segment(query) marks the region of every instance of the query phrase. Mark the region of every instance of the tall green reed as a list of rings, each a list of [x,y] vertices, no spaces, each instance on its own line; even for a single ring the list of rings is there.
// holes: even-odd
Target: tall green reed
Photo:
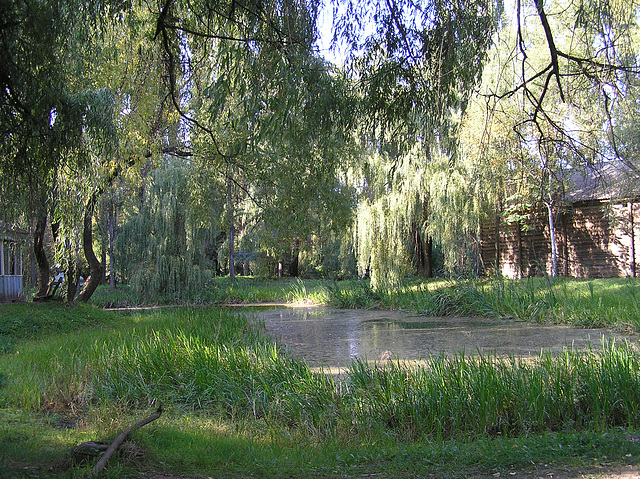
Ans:
[[[20,346],[16,354],[0,356],[0,368],[5,375],[0,393],[0,406],[81,414],[94,406],[116,405],[121,409],[145,407],[158,400],[173,410],[198,410],[203,413],[262,425],[276,437],[297,436],[317,440],[328,437],[369,442],[390,435],[408,439],[423,438],[444,439],[574,430],[600,431],[610,427],[640,428],[640,356],[629,346],[610,343],[600,350],[579,351],[565,350],[560,356],[547,353],[528,359],[490,355],[458,355],[430,357],[418,368],[399,362],[372,365],[356,361],[342,379],[312,372],[303,361],[293,359],[269,340],[259,326],[245,315],[218,308],[175,310],[133,317],[110,330],[83,331]]]
[[[503,317],[512,317],[539,323],[563,323],[583,327],[602,327],[613,326],[620,329],[635,330],[640,329],[640,308],[637,291],[640,287],[640,281],[634,278],[620,279],[598,279],[583,281],[564,278],[537,277],[520,280],[509,280],[499,276],[487,279],[452,280],[431,290],[423,288],[410,294],[400,291],[393,293],[400,308],[413,310],[421,314],[439,316],[459,316],[463,315]]]
[[[596,352],[567,350],[558,357],[547,353],[534,360],[488,356],[443,356],[430,359],[425,366],[412,370],[399,363],[371,368],[363,363],[356,363],[349,379],[352,389],[352,398],[370,430],[392,430],[411,439],[425,436],[438,438],[475,437],[486,435],[514,435],[575,429],[600,430],[615,426],[636,427],[640,426],[640,373],[640,357],[630,348],[611,344]]]

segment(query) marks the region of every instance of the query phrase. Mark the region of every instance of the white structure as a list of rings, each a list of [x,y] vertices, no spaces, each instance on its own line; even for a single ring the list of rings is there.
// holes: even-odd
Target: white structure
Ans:
[[[6,227],[1,221],[0,224],[0,302],[23,300],[22,255],[22,243],[28,238],[28,233]]]

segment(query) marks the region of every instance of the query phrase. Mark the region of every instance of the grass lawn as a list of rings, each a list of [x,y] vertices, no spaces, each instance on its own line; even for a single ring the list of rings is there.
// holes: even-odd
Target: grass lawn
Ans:
[[[153,312],[123,314],[86,305],[28,303],[0,306],[0,477],[85,477],[96,461],[80,465],[73,460],[72,447],[89,440],[109,440],[162,405],[164,412],[158,420],[136,431],[117,457],[112,458],[101,477],[383,477],[579,477],[640,466],[640,443],[635,440],[640,427],[640,356],[622,345],[595,352],[568,351],[558,356],[543,355],[535,361],[490,357],[436,357],[419,369],[409,369],[400,364],[383,368],[355,362],[348,376],[339,379],[314,373],[302,362],[290,358],[241,313],[213,306],[174,308]],[[269,285],[250,280],[232,290],[221,281],[216,295],[237,301],[312,301],[346,306],[398,308],[428,313],[439,306],[452,312],[462,307],[490,316],[523,314],[517,298],[546,313],[529,319],[592,324],[578,316],[590,306],[615,311],[603,319],[611,326],[634,325],[635,282],[623,280],[545,283],[488,281],[408,283],[394,291],[373,292],[362,282],[335,283],[284,281]]]

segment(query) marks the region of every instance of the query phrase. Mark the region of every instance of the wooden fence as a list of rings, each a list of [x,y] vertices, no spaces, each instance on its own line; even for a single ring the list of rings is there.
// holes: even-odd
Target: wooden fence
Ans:
[[[640,205],[635,201],[613,203],[606,201],[591,201],[571,204],[554,214],[556,235],[558,274],[577,278],[596,277],[636,277],[639,257],[638,242],[640,238]],[[498,214],[481,226],[481,256],[485,273],[497,272],[506,277],[517,278],[547,274],[551,274],[551,244],[547,211],[540,210],[528,212],[524,221],[508,223]]]

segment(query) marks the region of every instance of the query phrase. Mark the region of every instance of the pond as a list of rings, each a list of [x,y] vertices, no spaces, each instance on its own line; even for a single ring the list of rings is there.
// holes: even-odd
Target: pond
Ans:
[[[567,347],[582,349],[590,347],[600,348],[603,340],[624,341],[630,337],[602,329],[578,329],[567,326],[543,325],[508,319],[442,317],[427,317],[392,311],[342,310],[319,307],[300,307],[296,308],[259,309],[254,312],[256,319],[263,322],[269,334],[274,337],[296,357],[305,359],[312,368],[346,368],[356,358],[367,361],[377,361],[395,359],[414,361],[441,354],[454,354],[462,351],[468,355],[479,354],[513,355],[521,357],[536,356],[543,350],[558,352]]]

